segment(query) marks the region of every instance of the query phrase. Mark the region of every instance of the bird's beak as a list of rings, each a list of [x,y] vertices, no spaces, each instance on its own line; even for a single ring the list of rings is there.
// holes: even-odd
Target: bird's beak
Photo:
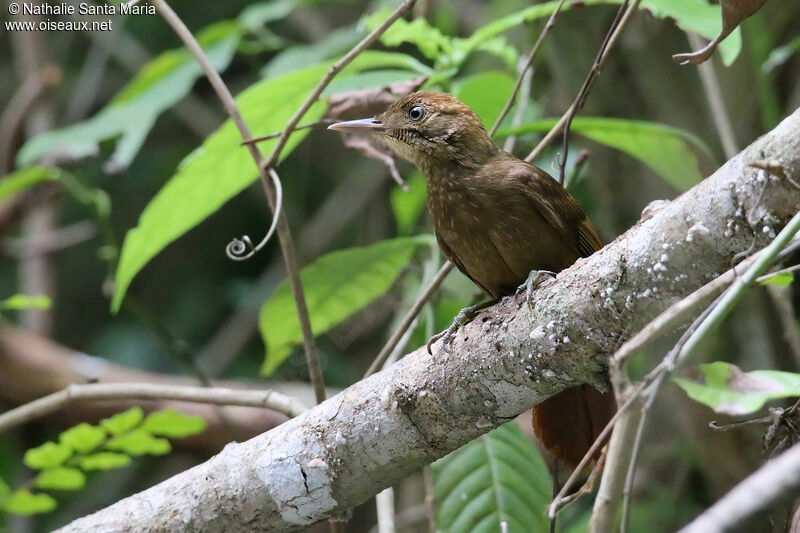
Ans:
[[[330,125],[327,129],[338,131],[345,133],[368,133],[385,131],[385,126],[381,121],[375,118],[369,118],[365,119],[361,119],[341,122]]]

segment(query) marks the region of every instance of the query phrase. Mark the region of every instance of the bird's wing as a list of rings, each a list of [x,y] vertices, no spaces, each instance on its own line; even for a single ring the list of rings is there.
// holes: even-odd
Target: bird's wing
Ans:
[[[523,185],[521,189],[535,210],[540,213],[550,226],[565,237],[566,242],[574,242],[577,253],[582,257],[586,257],[603,247],[602,243],[591,222],[575,199],[554,179],[545,172],[534,165],[527,164],[523,166],[518,164],[513,166],[509,178],[515,180]]]
[[[493,294],[493,292],[489,290],[472,276],[465,267],[463,263],[452,250],[439,233],[435,231],[437,242],[441,251],[460,271],[479,287],[491,298],[496,298],[497,296]]]

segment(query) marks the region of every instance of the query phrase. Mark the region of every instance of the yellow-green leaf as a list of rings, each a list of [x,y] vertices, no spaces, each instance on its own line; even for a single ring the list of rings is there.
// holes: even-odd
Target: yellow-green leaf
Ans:
[[[55,509],[57,505],[56,501],[50,496],[44,493],[38,493],[34,494],[27,490],[16,490],[0,507],[3,510],[10,513],[28,516],[30,515],[47,513]]]
[[[141,408],[137,407],[133,407],[125,411],[114,415],[101,421],[102,427],[107,430],[109,434],[116,435],[130,430],[140,423],[144,417],[144,414]]]
[[[39,489],[64,490],[79,490],[84,486],[86,480],[85,476],[81,471],[74,468],[62,467],[57,467],[42,471],[37,477],[35,481],[35,487]]]
[[[57,444],[49,440],[41,446],[27,450],[23,460],[24,464],[30,468],[35,469],[43,469],[55,467],[64,463],[67,459],[73,455],[73,450],[68,446],[64,444]]]
[[[182,438],[203,432],[206,428],[206,423],[204,419],[198,416],[186,415],[171,409],[167,409],[151,413],[146,418],[140,428],[154,435],[172,438]]]

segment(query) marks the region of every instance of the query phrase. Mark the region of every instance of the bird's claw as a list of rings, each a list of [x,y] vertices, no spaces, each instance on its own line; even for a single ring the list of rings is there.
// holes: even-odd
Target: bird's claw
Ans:
[[[461,309],[447,329],[431,337],[426,346],[428,353],[432,355],[432,345],[441,338],[441,344],[442,348],[447,354],[451,353],[449,347],[453,335],[457,332],[460,327],[469,323],[479,312],[495,302],[495,301],[486,302]]]
[[[516,289],[515,296],[525,293],[525,299],[518,303],[518,307],[521,307],[523,302],[527,304],[529,308],[532,308],[533,292],[542,282],[549,278],[555,279],[557,275],[556,272],[545,270],[534,270],[529,273],[527,280]]]

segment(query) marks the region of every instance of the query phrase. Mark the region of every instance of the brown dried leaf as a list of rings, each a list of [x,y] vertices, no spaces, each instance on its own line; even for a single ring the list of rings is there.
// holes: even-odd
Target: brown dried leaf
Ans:
[[[719,44],[742,22],[757,12],[764,4],[767,0],[721,0],[722,16],[722,29],[721,33],[703,48],[697,51],[688,53],[676,54],[672,56],[673,61],[682,65],[694,64],[694,65],[702,63],[710,58]]]
[[[344,121],[349,120],[372,117],[383,112],[398,99],[417,90],[425,82],[427,78],[422,77],[407,81],[400,82],[375,89],[363,89],[337,94],[330,98],[326,118]],[[340,133],[344,145],[357,151],[365,156],[379,161],[387,167],[391,176],[403,189],[408,190],[396,167],[393,153],[386,147],[372,141],[370,136],[345,133]]]

